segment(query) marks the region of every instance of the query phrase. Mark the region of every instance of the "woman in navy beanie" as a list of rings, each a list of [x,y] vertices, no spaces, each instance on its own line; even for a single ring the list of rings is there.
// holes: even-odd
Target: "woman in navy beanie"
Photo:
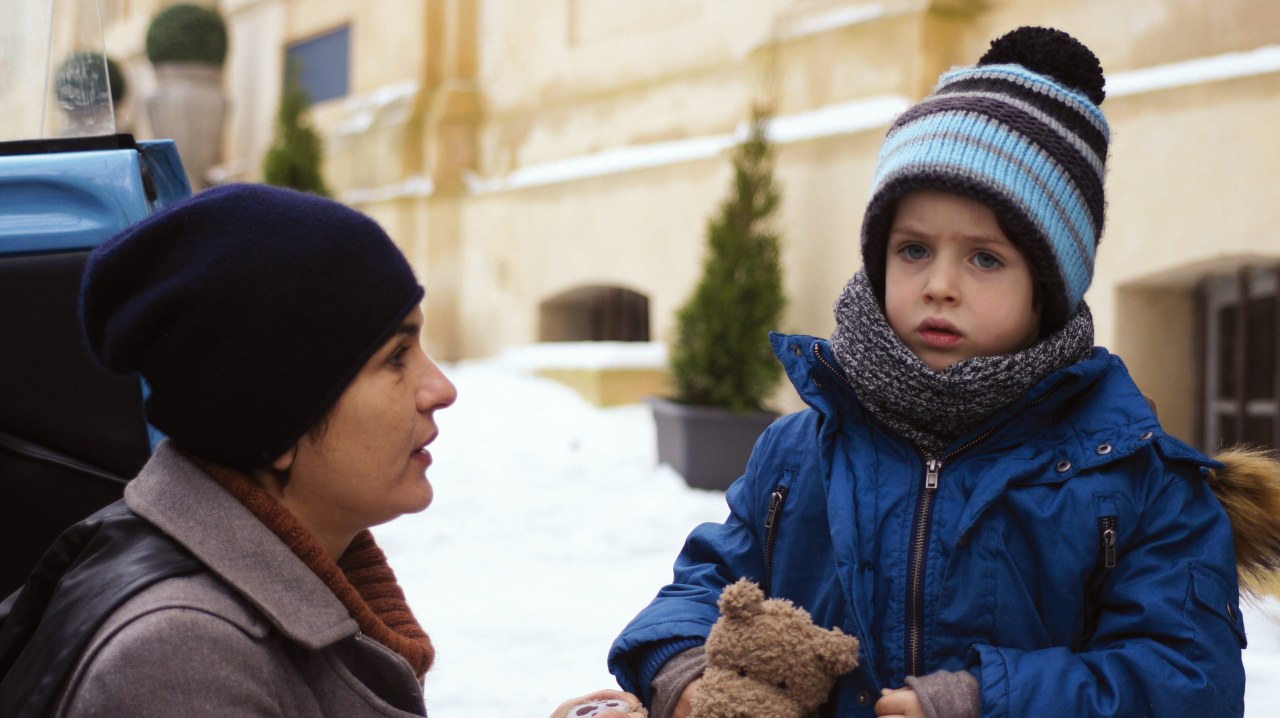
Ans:
[[[420,346],[423,290],[402,253],[375,221],[337,202],[284,189],[244,184],[211,189],[132,226],[91,253],[82,279],[81,312],[87,343],[103,366],[118,373],[140,373],[149,387],[146,418],[167,437],[119,501],[72,529],[37,568],[0,631],[0,715],[414,716],[426,715],[421,681],[435,658],[433,649],[368,528],[427,507],[432,499],[429,446],[438,434],[434,413],[453,404],[457,391]],[[608,690],[567,703],[610,700],[635,704],[628,694]]]

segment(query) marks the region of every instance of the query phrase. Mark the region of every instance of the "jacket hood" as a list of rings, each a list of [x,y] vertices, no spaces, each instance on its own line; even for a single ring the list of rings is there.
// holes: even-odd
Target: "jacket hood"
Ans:
[[[1280,462],[1273,453],[1252,448],[1236,446],[1221,451],[1213,457],[1224,465],[1207,473],[1207,481],[1229,516],[1232,523],[1237,563],[1240,572],[1252,579],[1258,585],[1280,574]]]

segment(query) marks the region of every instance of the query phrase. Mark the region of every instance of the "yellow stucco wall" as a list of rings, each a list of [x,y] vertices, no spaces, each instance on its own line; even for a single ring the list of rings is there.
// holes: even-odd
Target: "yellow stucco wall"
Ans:
[[[1280,111],[1280,66],[1256,54],[1280,46],[1280,3],[1233,0],[654,0],[648,2],[427,0],[221,0],[232,27],[232,55],[225,73],[234,111],[226,132],[225,179],[254,179],[271,134],[284,45],[349,22],[353,28],[352,95],[316,106],[312,116],[327,138],[327,178],[340,197],[376,216],[397,237],[428,285],[428,335],[432,351],[445,358],[481,356],[536,339],[538,302],[579,284],[617,283],[650,296],[652,336],[664,339],[699,273],[705,224],[729,182],[728,140],[747,118],[752,100],[771,101],[780,123],[840,107],[914,102],[929,91],[940,70],[977,60],[991,38],[1019,24],[1053,24],[1079,37],[1096,51],[1118,89],[1103,105],[1114,129],[1108,181],[1108,221],[1090,299],[1101,342],[1120,351],[1175,433],[1189,435],[1195,421],[1191,289],[1205,273],[1250,262],[1280,262],[1280,203],[1274,200],[1280,145],[1273,128]],[[831,302],[858,264],[858,230],[879,144],[891,113],[864,125],[777,144],[777,175],[785,197],[778,217],[790,303],[783,329],[829,334]],[[136,53],[141,23],[134,17],[116,17],[107,38]],[[1186,62],[1173,86],[1154,90],[1146,71]],[[1195,67],[1223,59],[1232,69],[1220,77],[1187,82]],[[628,152],[676,157],[627,170]]]

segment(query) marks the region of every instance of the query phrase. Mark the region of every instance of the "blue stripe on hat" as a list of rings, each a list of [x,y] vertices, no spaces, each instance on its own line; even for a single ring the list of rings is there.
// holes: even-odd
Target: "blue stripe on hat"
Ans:
[[[1083,199],[1065,171],[1035,144],[1004,126],[980,115],[953,112],[933,114],[894,130],[882,148],[874,185],[877,189],[894,176],[929,171],[939,171],[976,181],[1007,197],[1024,210],[1050,244],[1069,289],[1069,300],[1074,309],[1088,284],[1096,252],[1096,229]]]
[[[1052,211],[1070,224],[1080,250],[1084,252],[1095,243],[1097,233],[1086,203],[1066,170],[1036,144],[1004,125],[984,116],[971,113],[944,112],[929,115],[897,129],[882,146],[875,185],[880,185],[879,175],[894,171],[899,165],[912,161],[958,161],[965,164],[981,165],[989,162],[1003,169],[999,176],[993,175],[1000,183],[1028,196],[1028,204],[1041,209],[1052,203]],[[1048,217],[1048,210],[1041,213]]]

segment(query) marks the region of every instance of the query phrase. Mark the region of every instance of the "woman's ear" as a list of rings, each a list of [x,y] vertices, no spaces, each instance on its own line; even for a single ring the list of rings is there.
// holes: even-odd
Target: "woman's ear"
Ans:
[[[296,458],[297,452],[297,445],[295,444],[272,462],[272,468],[279,472],[286,472],[290,469]]]

